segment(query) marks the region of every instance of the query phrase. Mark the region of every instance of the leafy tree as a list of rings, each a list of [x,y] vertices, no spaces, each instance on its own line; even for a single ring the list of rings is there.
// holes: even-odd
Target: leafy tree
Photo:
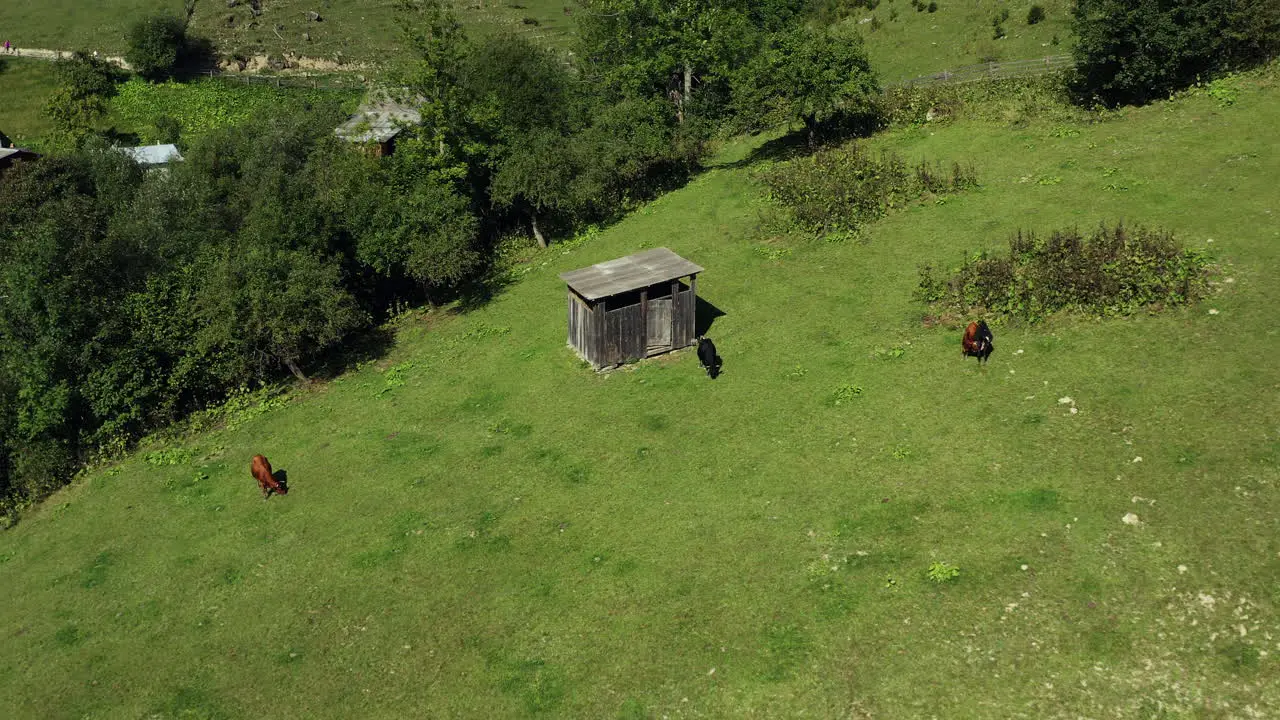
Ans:
[[[168,14],[155,14],[140,20],[128,29],[126,39],[128,48],[124,57],[138,74],[149,80],[162,80],[174,74],[178,68],[187,44],[186,24],[178,18]]]
[[[1081,101],[1106,105],[1139,104],[1166,97],[1172,92],[1227,70],[1246,66],[1271,56],[1280,44],[1280,0],[1079,0],[1074,7],[1073,24],[1078,39],[1074,51],[1076,66],[1072,87]]]
[[[803,123],[811,147],[816,143],[819,126],[830,121],[873,113],[879,90],[878,83],[859,37],[840,35],[830,29],[801,26],[773,35],[763,52],[739,75],[735,88],[735,103],[743,117],[759,117],[758,123],[766,123],[780,116]]]
[[[57,86],[46,103],[45,111],[59,132],[74,145],[81,143],[97,123],[107,115],[108,101],[116,92],[117,73],[107,62],[83,52],[75,52],[72,57],[56,61],[54,68],[57,79]]]
[[[282,363],[294,376],[305,382],[307,377],[301,368],[302,362],[338,344],[352,332],[366,325],[368,320],[343,282],[340,263],[308,249],[292,249],[251,242],[238,242],[207,254],[200,267],[205,278],[196,301],[196,315],[202,321],[196,345],[205,352],[228,351],[241,360],[238,370],[262,377],[273,362]]]

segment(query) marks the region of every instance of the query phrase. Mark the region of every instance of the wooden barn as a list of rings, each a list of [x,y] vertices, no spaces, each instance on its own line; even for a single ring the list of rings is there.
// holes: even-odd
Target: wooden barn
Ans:
[[[568,342],[582,358],[598,369],[657,355],[685,347],[695,343],[696,289],[697,276],[704,269],[665,248],[658,248],[561,274],[568,287]]]

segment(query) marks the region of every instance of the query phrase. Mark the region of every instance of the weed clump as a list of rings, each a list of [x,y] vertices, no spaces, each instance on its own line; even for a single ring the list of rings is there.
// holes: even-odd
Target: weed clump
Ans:
[[[780,204],[798,227],[821,234],[855,231],[865,224],[881,217],[894,208],[902,207],[928,193],[938,194],[963,190],[977,186],[976,174],[972,166],[954,163],[948,168],[939,163],[923,161],[913,167],[892,153],[870,154],[856,144],[821,151],[811,156],[776,164],[757,174],[767,188],[771,199]]]
[[[971,255],[959,267],[940,274],[932,265],[922,266],[915,298],[929,305],[936,314],[990,312],[1036,323],[1051,313],[1064,310],[1103,316],[1127,315],[1144,307],[1186,304],[1203,295],[1207,285],[1209,258],[1201,251],[1182,247],[1169,232],[1121,225],[1101,226],[1088,237],[1075,229],[1055,231],[1045,240],[1028,231],[1020,231],[1011,238],[1007,255],[998,256],[982,252]]]

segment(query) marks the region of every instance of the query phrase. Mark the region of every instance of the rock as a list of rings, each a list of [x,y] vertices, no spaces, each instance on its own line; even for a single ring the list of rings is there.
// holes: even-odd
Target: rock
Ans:
[[[234,8],[239,5],[239,0],[227,0],[226,5],[228,9]]]
[[[302,38],[305,42],[309,42],[311,41],[311,37],[309,33],[305,32],[302,34]]]
[[[1139,518],[1136,514],[1132,513],[1127,513],[1123,516],[1122,521],[1123,523],[1129,525],[1137,525],[1141,522]]]
[[[313,11],[309,11],[307,14],[307,19],[312,22],[322,22],[322,16],[317,12]]]

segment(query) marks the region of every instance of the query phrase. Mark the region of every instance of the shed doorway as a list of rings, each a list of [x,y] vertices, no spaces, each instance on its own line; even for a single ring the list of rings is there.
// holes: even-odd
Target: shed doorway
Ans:
[[[672,298],[669,296],[652,299],[648,302],[646,335],[647,339],[646,355],[652,355],[672,350]]]

